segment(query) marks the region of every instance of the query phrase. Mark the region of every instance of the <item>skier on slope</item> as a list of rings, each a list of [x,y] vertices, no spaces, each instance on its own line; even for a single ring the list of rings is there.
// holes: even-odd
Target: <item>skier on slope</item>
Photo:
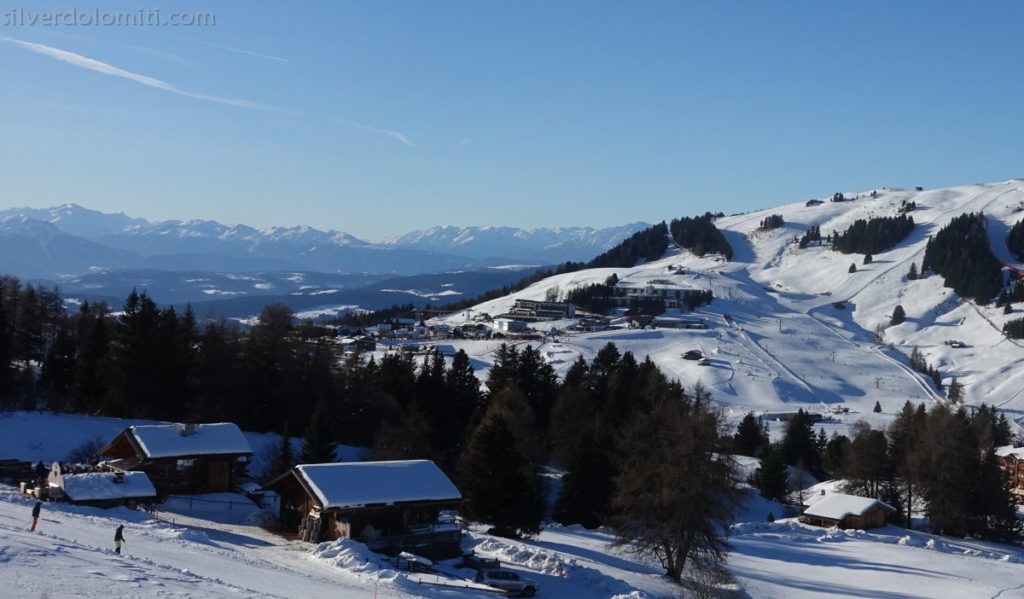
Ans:
[[[121,553],[121,549],[124,542],[123,531],[124,525],[119,525],[116,530],[114,538],[115,548],[115,553],[119,556]]]
[[[41,501],[37,501],[33,507],[32,512],[32,523],[29,531],[35,531],[37,526],[40,515],[41,509]]]

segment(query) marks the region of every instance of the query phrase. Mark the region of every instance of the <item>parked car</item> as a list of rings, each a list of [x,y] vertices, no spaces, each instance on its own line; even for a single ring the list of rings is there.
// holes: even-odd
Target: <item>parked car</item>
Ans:
[[[476,555],[471,551],[469,551],[462,554],[462,567],[471,568],[476,570],[493,569],[500,569],[500,564],[499,560]]]
[[[538,586],[536,582],[531,579],[522,576],[516,572],[510,570],[498,569],[486,569],[478,571],[474,582],[505,590],[510,595],[531,597],[536,593]]]

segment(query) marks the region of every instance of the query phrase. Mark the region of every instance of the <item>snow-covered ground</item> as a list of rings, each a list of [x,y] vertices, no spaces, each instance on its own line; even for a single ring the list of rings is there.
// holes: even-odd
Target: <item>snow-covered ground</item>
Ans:
[[[996,404],[1017,419],[1024,416],[1024,344],[1004,338],[1000,327],[1009,317],[998,308],[961,301],[936,275],[910,282],[905,278],[912,262],[920,269],[927,238],[961,213],[983,211],[987,217],[993,250],[1003,261],[1016,265],[1005,246],[1006,231],[1024,216],[1024,180],[928,191],[878,189],[876,199],[867,192],[845,194],[857,200],[808,206],[801,202],[715,221],[735,251],[732,261],[672,249],[663,259],[631,268],[600,268],[553,276],[514,294],[442,318],[450,325],[470,322],[484,312],[493,316],[507,311],[517,298],[543,300],[552,288],[562,293],[576,287],[601,282],[614,273],[622,282],[642,285],[657,278],[714,291],[714,302],[696,311],[710,327],[706,330],[631,330],[557,335],[557,340],[532,341],[559,372],[564,372],[578,355],[590,360],[608,341],[641,357],[649,354],[664,370],[688,384],[701,380],[713,390],[715,399],[736,417],[748,411],[789,411],[799,407],[824,412],[841,405],[851,413],[837,419],[851,422],[864,418],[882,424],[908,400],[925,403],[939,397],[930,384],[907,366],[910,352],[917,346],[930,364],[940,369],[946,384],[955,375],[966,387],[967,402]],[[842,254],[823,247],[797,248],[793,241],[811,226],[819,226],[823,235],[844,230],[857,219],[896,215],[902,201],[916,202],[914,232],[896,248],[873,256],[873,263],[863,266],[861,254]],[[490,365],[496,342],[456,341],[450,344],[466,350],[483,372]],[[680,357],[686,349],[702,349],[712,364],[703,367]],[[764,232],[757,227],[770,214],[782,214],[785,226]],[[899,326],[888,326],[895,305],[903,305],[908,319]],[[871,414],[876,401],[882,405],[882,416]],[[539,322],[532,327],[544,332],[552,325]],[[949,347],[947,340],[961,341],[966,347]],[[884,331],[881,344],[875,337],[880,325]],[[851,262],[857,265],[857,273],[848,273]]]
[[[447,561],[438,565],[438,574],[408,574],[356,543],[346,541],[314,545],[287,540],[260,527],[272,519],[244,496],[228,493],[171,498],[152,514],[120,508],[108,510],[45,502],[40,527],[35,533],[28,532],[32,502],[9,487],[0,486],[0,596],[7,597],[295,597],[390,597],[469,598],[494,596],[468,581],[473,573]],[[827,530],[781,519],[767,524],[768,514],[780,519],[783,507],[750,494],[732,532],[729,565],[743,597],[1024,597],[1024,550],[995,544],[943,538],[892,527],[868,532]],[[540,583],[540,597],[637,599],[678,596],[678,589],[660,575],[661,569],[613,546],[608,531],[589,531],[580,527],[551,525],[534,538],[518,541],[487,536],[479,526],[468,532],[464,545]],[[126,420],[15,412],[0,418],[0,456],[50,460],[105,430],[112,436],[129,424]],[[112,554],[113,531],[119,524],[125,525],[125,556]],[[246,434],[256,447],[276,441],[273,436]],[[756,461],[745,457],[740,465],[746,473],[757,467]],[[809,488],[809,495],[835,486],[828,481]]]
[[[450,561],[439,564],[439,574],[408,574],[354,542],[342,541],[317,546],[284,539],[257,526],[260,511],[239,495],[198,496],[192,506],[181,498],[157,512],[157,517],[123,508],[109,510],[45,503],[38,531],[27,532],[32,502],[7,488],[0,488],[0,587],[5,597],[270,597],[306,598],[363,597],[422,597],[469,598],[494,596],[468,580],[473,574]],[[733,526],[729,562],[742,596],[761,598],[831,597],[956,598],[1024,597],[1024,549],[942,537],[891,527],[865,532],[810,527],[791,520],[763,521],[771,505],[754,497],[744,517],[751,519]],[[661,576],[658,568],[612,546],[609,533],[555,525],[531,540],[511,541],[471,531],[464,545],[540,583],[540,597],[634,599],[678,596],[679,590]],[[117,525],[125,525],[125,555],[113,555],[112,538]]]

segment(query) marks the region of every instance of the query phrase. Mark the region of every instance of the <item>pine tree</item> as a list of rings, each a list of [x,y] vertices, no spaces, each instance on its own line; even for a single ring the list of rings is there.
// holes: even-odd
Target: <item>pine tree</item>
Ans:
[[[789,419],[780,447],[785,462],[789,465],[800,466],[815,474],[820,473],[821,457],[817,449],[817,445],[810,416],[800,408],[798,412]]]
[[[566,464],[566,471],[562,478],[562,487],[556,501],[553,512],[554,519],[564,525],[579,524],[589,529],[596,528],[605,522],[608,513],[610,498],[614,487],[613,482],[614,471],[607,445],[599,443],[594,435],[583,435],[579,439]]]
[[[927,365],[923,356],[919,349],[915,346],[912,350],[910,357],[910,364],[913,369],[924,374],[927,370]]]
[[[848,268],[848,273],[855,273],[857,272],[857,268],[855,263],[851,263],[849,269]]]
[[[78,349],[74,369],[74,386],[72,394],[72,406],[75,411],[93,413],[100,410],[109,385],[110,339],[105,306],[84,304],[80,313],[78,333]]]
[[[923,433],[918,442],[914,457],[917,462],[915,469],[921,474],[921,496],[924,501],[930,528],[933,533],[963,536],[969,532],[972,488],[975,488],[979,465],[977,445],[967,418],[961,409],[954,413],[946,404],[935,404],[927,416]]]
[[[320,400],[312,412],[304,433],[299,461],[304,464],[329,463],[336,461],[335,454],[336,446],[331,411],[326,401]]]
[[[39,382],[39,386],[50,410],[57,412],[63,411],[69,404],[74,386],[75,355],[76,351],[73,338],[69,331],[62,327],[57,333],[56,338],[47,352],[42,365]]]
[[[761,495],[767,499],[784,502],[788,491],[788,469],[783,459],[782,453],[775,447],[769,445],[764,448],[760,467],[755,475],[757,487]]]
[[[287,471],[293,467],[295,463],[291,437],[290,437],[288,424],[286,423],[282,430],[277,447],[267,473],[267,478],[271,479]]]
[[[768,433],[765,423],[760,419],[754,416],[753,412],[748,412],[740,422],[733,437],[734,452],[739,455],[752,456],[757,456],[762,448],[768,444]]]
[[[964,399],[963,386],[954,375],[947,389],[947,399],[953,403],[962,403]]]
[[[863,264],[866,265],[871,264],[873,260],[872,254],[870,253],[866,253],[863,259]]]
[[[889,445],[889,452],[895,474],[900,480],[902,487],[902,502],[906,507],[905,526],[910,527],[912,522],[911,518],[915,500],[915,490],[921,478],[921,474],[918,468],[920,459],[914,453],[919,450],[918,445],[926,417],[923,403],[917,411],[908,400],[888,429]]]
[[[916,263],[911,263],[909,270],[907,274],[907,279],[912,281],[918,279],[919,275]]]
[[[467,514],[475,520],[492,524],[491,534],[513,538],[537,532],[543,515],[543,484],[535,467],[531,465],[518,449],[519,442],[502,416],[498,415],[489,421],[482,424],[474,434],[461,461],[460,470],[460,486],[467,501]]]
[[[13,404],[15,397],[15,386],[16,371],[13,365],[15,358],[14,327],[10,324],[13,317],[13,307],[11,302],[5,298],[4,287],[12,284],[4,279],[0,279],[0,407],[6,407]]]
[[[876,403],[873,409],[874,414],[875,413],[881,413],[882,409],[879,401],[876,401]]]
[[[833,478],[838,478],[844,469],[845,465],[846,456],[848,452],[850,443],[849,438],[844,435],[834,433],[826,445],[822,458],[823,466],[824,471]]]
[[[987,538],[1002,543],[1019,544],[1024,536],[1024,524],[1018,516],[1019,504],[1019,498],[1014,489],[1008,472],[1000,469],[997,464],[995,472],[998,476],[998,485],[989,500],[991,508],[986,527],[988,533]]]
[[[890,480],[891,466],[887,440],[883,432],[879,430],[874,430],[864,421],[854,425],[855,431],[846,459],[843,475],[846,480],[844,484],[844,491],[868,497],[880,498],[886,483]]]
[[[903,323],[906,319],[906,314],[904,309],[901,305],[897,305],[894,309],[891,318],[890,325],[895,326]]]

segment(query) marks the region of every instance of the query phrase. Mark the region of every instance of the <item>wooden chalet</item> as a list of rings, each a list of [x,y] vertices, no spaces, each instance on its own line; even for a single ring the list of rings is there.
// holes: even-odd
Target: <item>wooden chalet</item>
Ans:
[[[843,529],[866,529],[882,527],[886,525],[888,517],[896,512],[895,508],[879,500],[840,493],[829,493],[805,509],[799,519],[801,523],[824,527],[837,527]]]
[[[996,454],[1000,466],[1009,476],[1013,493],[1019,496],[1024,496],[1024,447],[1005,446],[996,449]]]
[[[161,498],[171,494],[186,494],[230,491],[244,474],[253,451],[237,425],[230,423],[190,424],[144,425],[128,427],[98,452],[105,465],[115,470],[146,472]]]
[[[286,530],[295,530],[303,541],[318,542],[350,538],[364,543],[373,551],[393,555],[405,551],[433,559],[444,559],[460,555],[461,527],[453,521],[443,522],[442,511],[456,509],[461,503],[461,493],[441,470],[430,460],[356,462],[298,465],[265,485],[263,489],[275,492],[280,497],[279,518]]]

